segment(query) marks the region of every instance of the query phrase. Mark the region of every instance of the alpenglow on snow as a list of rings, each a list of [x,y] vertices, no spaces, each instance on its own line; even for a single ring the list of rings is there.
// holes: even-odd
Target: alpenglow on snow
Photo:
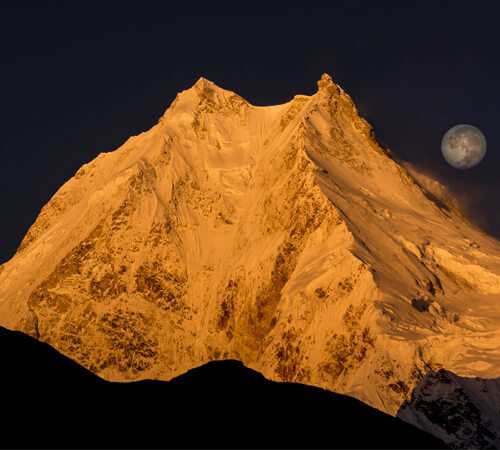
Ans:
[[[0,266],[0,325],[35,336],[107,380],[128,381],[149,378],[167,380],[214,359],[237,359],[273,380],[305,383],[352,396],[394,416],[426,375],[444,368],[459,377],[500,378],[500,243],[475,227],[450,206],[435,201],[375,138],[372,128],[359,115],[350,97],[325,74],[313,96],[299,95],[281,105],[259,107],[201,77],[191,89],[180,92],[156,125],[142,134],[130,138],[117,150],[99,155],[62,186],[43,209],[11,260]],[[465,441],[451,429],[439,437],[460,447]],[[490,442],[499,446],[500,430],[497,419]],[[408,413],[403,417],[422,427],[423,421]],[[487,402],[472,396],[481,412]],[[492,401],[497,411],[500,403],[497,396]]]

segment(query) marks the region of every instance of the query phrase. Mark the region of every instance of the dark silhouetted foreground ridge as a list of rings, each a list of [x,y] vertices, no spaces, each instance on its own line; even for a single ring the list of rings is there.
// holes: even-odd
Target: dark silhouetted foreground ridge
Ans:
[[[2,447],[130,448],[207,447],[265,447],[312,448],[316,447],[347,448],[445,448],[442,442],[406,423],[369,407],[356,399],[304,385],[272,382],[236,361],[217,361],[193,370],[169,382],[147,381],[118,384],[104,381],[48,346],[20,333],[0,328],[2,411],[4,416],[0,441]]]

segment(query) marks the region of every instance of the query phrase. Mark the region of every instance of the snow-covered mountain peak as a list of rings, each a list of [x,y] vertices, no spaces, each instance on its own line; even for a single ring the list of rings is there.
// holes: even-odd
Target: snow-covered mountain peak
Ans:
[[[228,91],[218,86],[214,83],[202,77],[201,76],[191,89],[195,90],[197,95],[200,100],[204,100],[216,103],[224,102],[226,95],[235,95],[234,92]]]
[[[168,379],[213,359],[238,359],[272,379],[307,383],[354,396],[393,415],[428,369],[443,367],[465,376],[500,377],[500,303],[500,243],[465,222],[460,215],[419,186],[375,138],[372,128],[359,114],[351,98],[324,73],[313,96],[298,95],[282,105],[255,107],[239,96],[203,78],[178,95],[159,122],[149,130],[131,138],[114,152],[103,153],[80,169],[44,207],[13,258],[0,267],[0,325],[21,330],[47,342],[101,376],[115,381],[149,378]]]
[[[325,98],[331,100],[342,98],[345,100],[349,100],[352,104],[352,100],[350,98],[343,90],[340,86],[336,84],[328,74],[324,73],[321,77],[317,82],[318,89],[317,96]]]
[[[251,105],[232,91],[227,90],[220,87],[205,78],[200,77],[192,87],[179,93],[174,100],[163,116],[160,120],[161,121],[175,113],[178,119],[184,113],[197,118],[202,113],[210,113],[217,112],[226,115],[234,113],[242,115],[243,110],[248,108]]]
[[[326,89],[330,87],[334,87],[336,86],[332,79],[330,75],[326,73],[323,73],[320,79],[317,83],[319,90]]]
[[[200,76],[193,86],[207,86],[207,85],[213,88],[214,87],[221,89],[211,81],[202,76]]]

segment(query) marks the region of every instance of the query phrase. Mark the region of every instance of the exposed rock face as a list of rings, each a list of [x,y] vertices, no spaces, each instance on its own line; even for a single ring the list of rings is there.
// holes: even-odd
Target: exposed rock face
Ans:
[[[443,367],[465,376],[500,377],[500,302],[500,243],[469,224],[460,214],[422,189],[376,140],[372,129],[359,115],[350,97],[325,74],[313,96],[297,96],[287,104],[255,108],[239,96],[202,78],[190,89],[180,93],[155,127],[129,140],[115,152],[103,153],[79,170],[44,207],[12,259],[0,267],[0,325],[21,330],[49,344],[108,380],[168,379],[211,360],[237,359],[273,380],[300,382],[347,394],[394,415],[427,371]]]

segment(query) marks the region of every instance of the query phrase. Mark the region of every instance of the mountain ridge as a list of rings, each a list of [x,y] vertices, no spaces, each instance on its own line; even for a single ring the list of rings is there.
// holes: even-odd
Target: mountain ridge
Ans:
[[[375,410],[354,399],[312,387],[272,382],[236,361],[215,361],[194,369],[168,382],[146,380],[129,383],[108,382],[93,374],[47,345],[25,335],[0,328],[0,346],[3,364],[0,383],[4,391],[2,406],[5,415],[1,440],[4,447],[19,448],[119,448],[232,448],[297,448],[301,447],[358,448],[400,448],[408,445],[413,448],[446,448],[444,443],[406,423]],[[365,434],[354,433],[356,420],[365,423]],[[387,433],[378,433],[382,428]]]

